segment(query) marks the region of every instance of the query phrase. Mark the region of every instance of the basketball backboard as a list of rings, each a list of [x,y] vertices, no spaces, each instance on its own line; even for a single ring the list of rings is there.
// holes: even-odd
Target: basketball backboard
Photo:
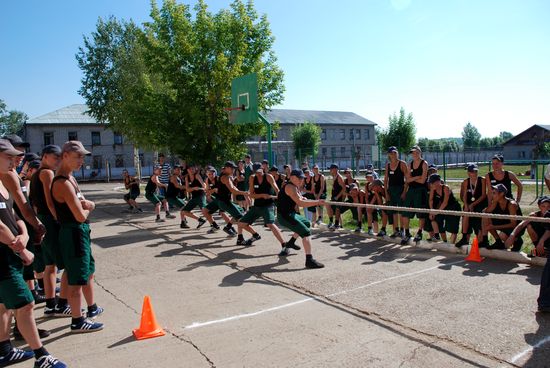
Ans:
[[[258,120],[257,76],[254,72],[234,79],[232,82],[231,95],[231,99],[230,122],[238,124],[256,123]]]

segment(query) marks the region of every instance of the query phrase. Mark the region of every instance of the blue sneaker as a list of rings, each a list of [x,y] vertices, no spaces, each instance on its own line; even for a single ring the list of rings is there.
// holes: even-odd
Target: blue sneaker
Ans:
[[[87,313],[87,317],[90,318],[95,318],[104,312],[104,308],[99,306],[97,306],[97,308],[93,311],[92,312],[88,311]]]
[[[67,368],[67,365],[64,363],[55,358],[51,355],[45,355],[35,361],[34,367],[37,368]]]
[[[98,322],[94,322],[94,321],[88,319],[84,319],[81,323],[76,324],[72,324],[70,325],[70,329],[72,333],[86,333],[99,331],[103,329],[103,324]]]
[[[12,348],[12,349],[7,355],[0,357],[0,367],[4,367],[7,366],[28,360],[34,357],[34,351],[27,351],[20,349],[16,348]]]

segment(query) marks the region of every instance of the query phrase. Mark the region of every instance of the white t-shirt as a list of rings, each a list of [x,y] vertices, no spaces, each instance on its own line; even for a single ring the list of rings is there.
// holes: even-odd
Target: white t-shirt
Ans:
[[[545,178],[548,180],[550,180],[550,164],[549,164],[546,169],[545,174]]]

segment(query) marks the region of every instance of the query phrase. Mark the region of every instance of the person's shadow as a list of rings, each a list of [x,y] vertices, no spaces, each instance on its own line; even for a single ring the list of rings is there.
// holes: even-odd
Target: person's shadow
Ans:
[[[550,313],[536,313],[536,320],[538,324],[538,330],[534,333],[525,334],[525,340],[529,345],[533,347],[530,358],[523,365],[524,368],[533,368],[550,367]],[[517,363],[521,363],[521,360]]]

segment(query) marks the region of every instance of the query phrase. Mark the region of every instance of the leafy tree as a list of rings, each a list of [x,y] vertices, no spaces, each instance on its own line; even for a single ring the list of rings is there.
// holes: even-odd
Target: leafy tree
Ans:
[[[283,73],[277,65],[277,59],[272,49],[274,41],[267,18],[256,13],[252,1],[245,4],[240,0],[234,0],[228,9],[224,9],[215,14],[210,12],[204,0],[199,0],[193,8],[184,4],[177,4],[175,0],[165,0],[160,9],[153,0],[150,14],[151,20],[141,26],[112,18],[98,21],[97,28],[84,42],[76,56],[78,63],[84,74],[80,93],[88,104],[90,114],[113,129],[124,134],[139,146],[145,148],[166,149],[189,161],[201,163],[217,163],[229,158],[235,159],[245,153],[245,139],[255,135],[265,135],[262,124],[233,125],[229,123],[225,108],[229,107],[231,81],[236,77],[253,72],[258,74],[258,101],[260,110],[265,110],[283,100]]]
[[[13,110],[8,111],[7,106],[4,101],[0,99],[0,136],[11,134],[21,134],[25,123],[28,119],[27,115],[21,111]]]
[[[509,132],[503,131],[499,133],[499,137],[502,143],[503,142],[504,142],[512,138],[513,138],[513,134]]]
[[[295,157],[300,160],[308,159],[306,158],[317,155],[321,141],[321,128],[313,122],[307,121],[293,129],[291,133],[294,146]]]
[[[391,146],[396,146],[400,152],[407,151],[415,144],[416,140],[415,136],[416,130],[412,113],[407,114],[402,106],[398,115],[395,113],[389,117],[389,125],[387,129],[381,129],[378,134],[379,142],[384,149]]]
[[[480,146],[481,135],[476,127],[469,122],[464,126],[462,134],[463,144],[464,149],[476,148]]]

